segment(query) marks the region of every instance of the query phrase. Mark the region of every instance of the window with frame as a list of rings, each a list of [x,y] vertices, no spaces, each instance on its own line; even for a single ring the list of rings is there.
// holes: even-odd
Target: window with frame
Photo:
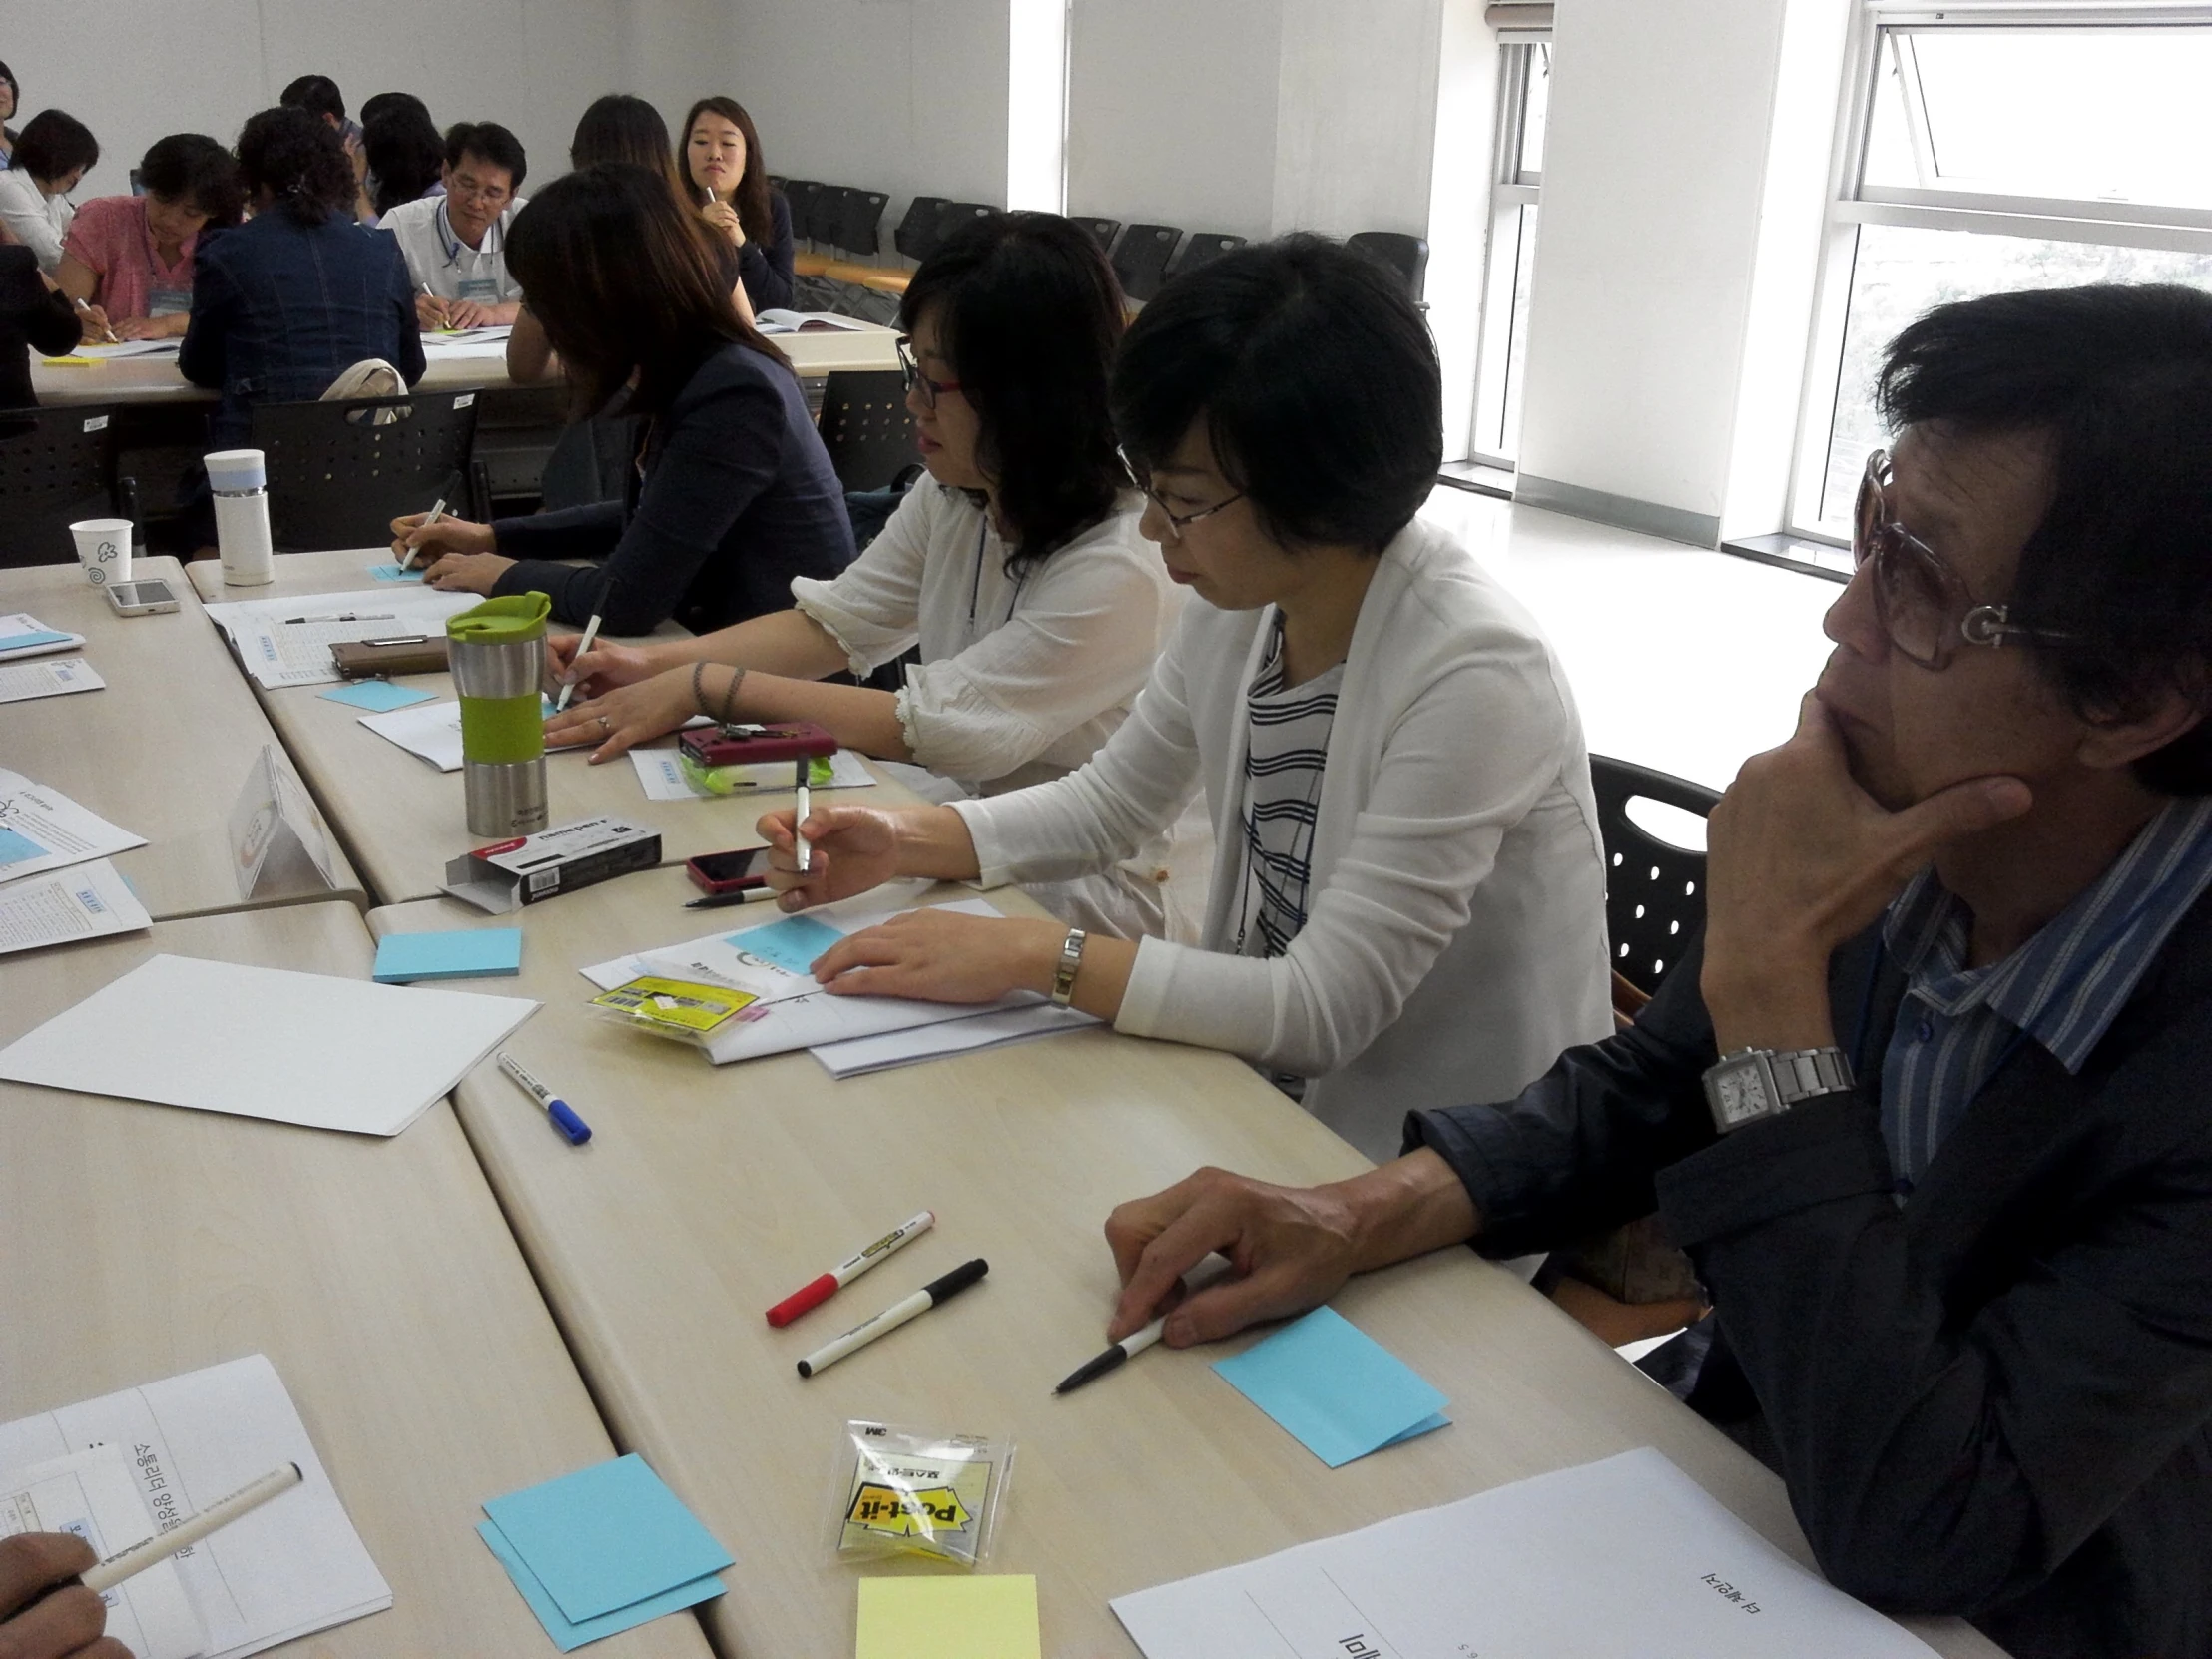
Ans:
[[[1517,455],[1529,304],[1548,104],[1551,52],[1549,32],[1510,30],[1500,35],[1500,78],[1490,221],[1472,438],[1473,460],[1510,469]]]
[[[1812,359],[1791,501],[1794,531],[1848,543],[1853,502],[1868,452],[1888,441],[1873,405],[1874,378],[1888,342],[1913,319],[1938,304],[1993,292],[2100,282],[2179,282],[2212,289],[2212,143],[2205,138],[2201,99],[2212,80],[2212,6],[1951,4],[1938,11],[1873,0],[1858,17]]]

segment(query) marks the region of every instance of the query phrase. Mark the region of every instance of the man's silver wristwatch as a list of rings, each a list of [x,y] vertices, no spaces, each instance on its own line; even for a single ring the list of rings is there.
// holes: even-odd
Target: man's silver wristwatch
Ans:
[[[1717,1130],[1724,1135],[1749,1123],[1782,1114],[1800,1101],[1819,1095],[1847,1091],[1855,1086],[1851,1065],[1840,1048],[1832,1047],[1789,1051],[1747,1048],[1725,1056],[1703,1074],[1704,1087]]]

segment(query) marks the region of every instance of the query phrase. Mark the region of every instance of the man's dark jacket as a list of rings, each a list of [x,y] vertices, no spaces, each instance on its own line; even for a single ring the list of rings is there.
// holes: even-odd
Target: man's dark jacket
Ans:
[[[1906,987],[1872,928],[1834,956],[1829,987],[1837,1039],[1853,1057],[1861,1085],[1717,1139],[1700,1084],[1717,1053],[1692,950],[1629,1032],[1570,1052],[1513,1103],[1411,1115],[1406,1144],[1433,1146],[1465,1180],[1483,1222],[1479,1248],[1497,1258],[1539,1251],[1658,1209],[1710,1291],[1718,1329],[1689,1402],[1777,1465],[1824,1572],[1842,1588],[1888,1611],[1964,1615],[2021,1659],[2212,1657],[2212,894],[2185,917],[2077,1077],[2025,1040],[1956,1121],[1902,1208],[1880,1126],[1881,1063]]]

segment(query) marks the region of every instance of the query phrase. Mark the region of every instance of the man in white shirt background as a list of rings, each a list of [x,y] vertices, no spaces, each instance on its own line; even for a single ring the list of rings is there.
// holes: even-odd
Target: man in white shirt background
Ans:
[[[519,193],[527,171],[523,147],[509,130],[495,123],[462,123],[448,130],[442,180],[446,194],[399,205],[383,216],[378,228],[397,238],[417,291],[417,316],[422,328],[462,328],[512,323],[519,313],[520,287],[508,272],[504,248],[514,216],[528,203]]]

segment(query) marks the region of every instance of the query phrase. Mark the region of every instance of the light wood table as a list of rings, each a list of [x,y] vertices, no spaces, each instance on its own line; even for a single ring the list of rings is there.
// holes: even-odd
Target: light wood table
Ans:
[[[118,617],[101,591],[85,584],[77,562],[0,571],[0,611],[27,611],[48,626],[86,636],[82,654],[107,682],[107,689],[0,705],[0,764],[53,788],[150,842],[115,858],[156,920],[335,896],[366,906],[362,881],[332,842],[334,888],[282,889],[240,898],[228,819],[266,747],[281,746],[174,559],[156,558],[139,562],[134,575],[167,581],[181,602],[179,612],[131,618]]]
[[[610,1441],[447,1102],[440,1102],[398,1138],[381,1139],[0,1083],[0,1131],[9,1150],[0,1179],[0,1419],[8,1420],[261,1351],[275,1363],[367,1549],[394,1592],[392,1609],[272,1650],[328,1659],[433,1654],[552,1655],[553,1647],[474,1530],[481,1501],[610,1457]],[[357,910],[336,903],[161,923],[149,934],[88,943],[0,965],[0,1043],[17,1037],[162,950],[310,971],[366,975],[371,947]],[[642,1626],[596,1652],[709,1659],[697,1620],[681,1615]]]
[[[445,773],[360,726],[360,711],[320,696],[329,686],[267,689],[248,681],[380,904],[436,897],[449,861],[484,841],[467,831],[461,773]],[[762,812],[791,803],[791,792],[763,792],[714,800],[650,801],[626,757],[595,768],[581,749],[547,756],[550,824],[556,825],[609,814],[661,831],[663,863],[678,864],[701,853],[763,845],[755,826]],[[300,597],[374,587],[366,567],[390,557],[383,549],[278,555],[276,582],[252,589],[225,588],[215,561],[197,561],[188,568],[201,594],[228,599]],[[404,676],[398,683],[448,699],[454,696],[450,674]],[[873,804],[912,805],[913,795],[887,780],[865,794]],[[683,633],[670,623],[660,633]]]
[[[175,355],[130,357],[60,366],[34,355],[30,365],[37,401],[43,405],[190,403],[214,403],[216,392],[190,384],[181,376]],[[802,378],[814,378],[844,370],[887,370],[899,367],[895,349],[896,329],[855,319],[855,328],[773,336]],[[481,388],[497,391],[514,387],[502,356],[456,358],[433,356],[413,390],[427,392]]]
[[[1157,1349],[1087,1389],[1056,1399],[1053,1383],[1100,1348],[1117,1281],[1099,1229],[1116,1202],[1156,1190],[1209,1163],[1301,1185],[1356,1173],[1365,1160],[1229,1056],[1094,1031],[837,1083],[804,1053],[713,1069],[697,1053],[592,1021],[579,965],[710,931],[678,910],[684,877],[663,869],[524,909],[522,991],[548,1004],[510,1047],[595,1128],[587,1156],[574,1153],[504,1080],[478,1074],[455,1093],[472,1142],[620,1443],[645,1454],[742,1561],[729,1594],[702,1610],[724,1653],[831,1655],[852,1650],[858,1576],[830,1552],[830,1459],[848,1417],[1015,1437],[1020,1445],[994,1571],[1038,1574],[1046,1654],[1133,1655],[1108,1598],[1637,1445],[1655,1445],[1760,1531],[1803,1560],[1807,1553],[1778,1479],[1513,1277],[1455,1249],[1353,1283],[1334,1306],[1450,1395],[1454,1427],[1331,1472],[1207,1368],[1251,1339],[1196,1353]],[[810,1381],[794,1363],[831,1337],[975,1255],[992,1265],[977,1289]],[[763,1312],[852,1250],[925,1207],[937,1212],[936,1230],[791,1329],[772,1331]],[[496,923],[446,901],[371,912],[377,934]],[[1926,1632],[1948,1655],[1995,1651],[1970,1629],[1944,1621]],[[766,916],[723,911],[733,928]]]

